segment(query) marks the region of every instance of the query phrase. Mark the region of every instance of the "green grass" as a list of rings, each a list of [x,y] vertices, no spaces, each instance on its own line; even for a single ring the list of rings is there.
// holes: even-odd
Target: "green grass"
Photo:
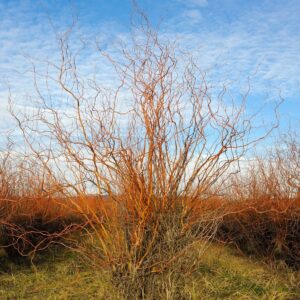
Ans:
[[[9,262],[5,260],[4,266],[0,267],[0,299],[115,299],[111,296],[113,292],[111,285],[109,283],[109,275],[102,271],[90,270],[86,267],[73,255],[67,252],[63,252],[58,255],[47,257],[47,261],[36,265],[27,266],[23,264],[19,265]]]
[[[271,267],[259,261],[242,256],[227,247],[213,245],[209,248],[199,263],[198,270],[192,280],[187,283],[185,288],[188,299],[300,299],[300,272],[294,272],[282,266]],[[103,271],[95,271],[83,265],[75,255],[65,251],[60,253],[42,258],[44,262],[34,265],[15,264],[10,262],[0,253],[0,290],[0,299],[117,299],[117,293],[110,283],[110,275]]]
[[[236,251],[226,247],[214,245],[205,253],[194,281],[190,288],[191,299],[296,299],[300,299],[300,272],[294,272],[287,268],[281,265],[271,267],[260,261],[239,255]]]

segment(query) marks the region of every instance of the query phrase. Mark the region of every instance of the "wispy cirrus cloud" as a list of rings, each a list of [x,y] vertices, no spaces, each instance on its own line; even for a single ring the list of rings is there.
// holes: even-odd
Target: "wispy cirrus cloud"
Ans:
[[[188,6],[199,7],[203,7],[208,5],[208,0],[178,0],[182,3]]]
[[[186,21],[187,22],[191,24],[198,24],[202,19],[202,15],[200,11],[201,10],[195,9],[186,9],[182,14],[182,16]]]
[[[233,1],[226,1],[221,7],[218,1],[192,0],[183,1],[179,0],[173,0],[177,7],[170,5],[169,18],[161,27],[162,35],[171,40],[177,39],[182,48],[194,54],[203,70],[207,70],[212,84],[218,85],[225,82],[229,83],[234,91],[239,91],[247,88],[249,76],[253,92],[257,97],[270,98],[278,98],[279,91],[288,101],[287,109],[292,115],[296,114],[296,106],[299,102],[300,94],[300,26],[298,21],[300,17],[298,1],[288,1],[284,3],[280,1],[248,3],[246,7],[237,4]],[[35,1],[0,1],[0,127],[9,129],[10,125],[6,111],[9,85],[14,95],[24,106],[31,101],[28,95],[32,95],[32,77],[29,57],[43,61],[47,60],[58,61],[59,51],[56,41],[55,31],[49,20],[49,15],[44,6],[36,5]],[[103,62],[95,50],[94,39],[95,35],[99,38],[102,46],[114,51],[114,40],[119,37],[126,41],[130,33],[118,27],[118,14],[113,22],[107,23],[96,20],[95,16],[90,17],[89,7],[85,5],[85,10],[80,13],[84,18],[84,22],[79,21],[79,33],[90,45],[81,52],[79,60],[80,71],[83,77],[95,74],[99,79],[107,84],[115,84],[111,68]],[[65,7],[59,12],[50,14],[54,23],[54,27],[60,30],[68,27],[72,21],[72,16]],[[72,48],[80,48],[82,45],[78,34],[72,41]],[[46,64],[39,64],[41,73],[46,71]]]
[[[244,78],[246,82],[250,76],[252,87],[260,94],[278,94],[280,89],[283,96],[295,100],[300,97],[300,26],[298,20],[300,16],[296,0],[283,4],[269,4],[258,8],[254,6],[246,10],[242,10],[239,14],[226,21],[216,14],[203,14],[201,21],[197,29],[191,24],[185,23],[183,32],[178,31],[178,39],[188,49],[193,49],[198,56],[202,67],[212,71],[214,79],[221,81],[227,80],[236,81],[240,84],[240,80]],[[176,27],[179,22],[175,23],[169,27]],[[177,26],[182,28],[183,24]]]
[[[198,24],[202,21],[203,17],[202,15],[201,8],[205,7],[209,4],[207,0],[177,0],[183,7],[184,8],[180,15],[181,20],[180,23],[185,24],[189,24],[194,25]]]

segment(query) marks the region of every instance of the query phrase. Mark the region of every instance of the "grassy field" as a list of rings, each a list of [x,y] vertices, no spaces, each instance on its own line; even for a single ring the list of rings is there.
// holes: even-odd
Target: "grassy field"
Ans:
[[[226,247],[213,245],[206,252],[199,264],[198,270],[191,281],[187,282],[185,288],[188,299],[300,299],[300,272],[294,272],[279,264],[272,267],[260,261],[239,255],[236,251]],[[16,264],[7,260],[4,253],[0,254],[1,258],[0,265],[0,299],[119,299],[116,290],[110,283],[110,276],[106,272],[92,270],[71,253],[61,251],[43,258],[43,262],[32,265]]]

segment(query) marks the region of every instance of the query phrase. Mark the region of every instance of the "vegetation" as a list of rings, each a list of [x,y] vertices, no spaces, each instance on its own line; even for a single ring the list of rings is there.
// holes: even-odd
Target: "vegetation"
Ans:
[[[212,245],[198,263],[196,271],[180,288],[185,291],[185,299],[299,299],[300,291],[300,273],[291,270],[279,264],[271,268],[262,261],[248,258],[229,248],[219,245]],[[112,284],[110,279],[111,275],[103,270],[94,271],[71,252],[61,250],[36,261],[36,266],[18,265],[1,257],[0,280],[0,299],[123,299]]]
[[[234,101],[228,96],[224,86],[218,93],[210,87],[196,62],[186,54],[181,55],[173,43],[160,38],[141,12],[141,26],[135,29],[130,44],[122,47],[116,57],[99,49],[99,54],[109,62],[116,71],[118,82],[115,89],[109,88],[92,78],[82,78],[76,64],[78,52],[72,52],[70,41],[71,29],[58,38],[61,56],[58,62],[46,62],[47,72],[43,77],[33,65],[35,95],[37,99],[37,109],[32,113],[20,112],[14,108],[14,98],[10,99],[10,111],[16,122],[24,140],[24,151],[16,154],[11,145],[2,153],[0,175],[0,246],[9,258],[19,262],[22,256],[36,264],[35,273],[29,268],[12,266],[3,258],[2,293],[4,297],[51,298],[108,297],[134,299],[163,299],[270,298],[295,299],[300,295],[295,277],[299,275],[285,267],[287,278],[282,278],[280,270],[271,276],[269,266],[258,267],[256,262],[234,255],[226,248],[210,245],[217,241],[235,244],[239,250],[267,258],[278,259],[296,269],[299,265],[299,150],[297,138],[287,139],[284,151],[279,146],[265,159],[257,157],[256,164],[241,168],[240,163],[251,147],[266,137],[278,125],[278,120],[268,128],[255,131],[259,126],[257,115],[247,115],[247,95]],[[53,245],[63,246],[71,251],[48,259]],[[75,253],[82,261],[81,265],[74,257]],[[37,264],[39,257],[45,262]],[[128,100],[124,106],[124,94]],[[62,100],[57,98],[57,90]]]

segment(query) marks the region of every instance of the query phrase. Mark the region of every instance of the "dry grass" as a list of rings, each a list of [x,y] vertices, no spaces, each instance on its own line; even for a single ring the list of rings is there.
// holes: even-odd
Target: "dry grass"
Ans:
[[[278,266],[272,268],[260,261],[242,256],[232,249],[219,245],[211,245],[197,265],[196,272],[182,284],[176,287],[176,281],[170,282],[169,289],[169,294],[180,287],[184,299],[204,300],[215,299],[300,299],[300,273]],[[72,253],[60,250],[42,257],[42,261],[33,266],[16,265],[0,256],[1,263],[0,272],[0,299],[112,299],[123,299],[111,282],[111,274],[103,270],[92,270],[89,265],[84,264],[80,258]],[[167,299],[166,294],[162,294],[156,299]],[[197,255],[195,246],[193,254]]]

